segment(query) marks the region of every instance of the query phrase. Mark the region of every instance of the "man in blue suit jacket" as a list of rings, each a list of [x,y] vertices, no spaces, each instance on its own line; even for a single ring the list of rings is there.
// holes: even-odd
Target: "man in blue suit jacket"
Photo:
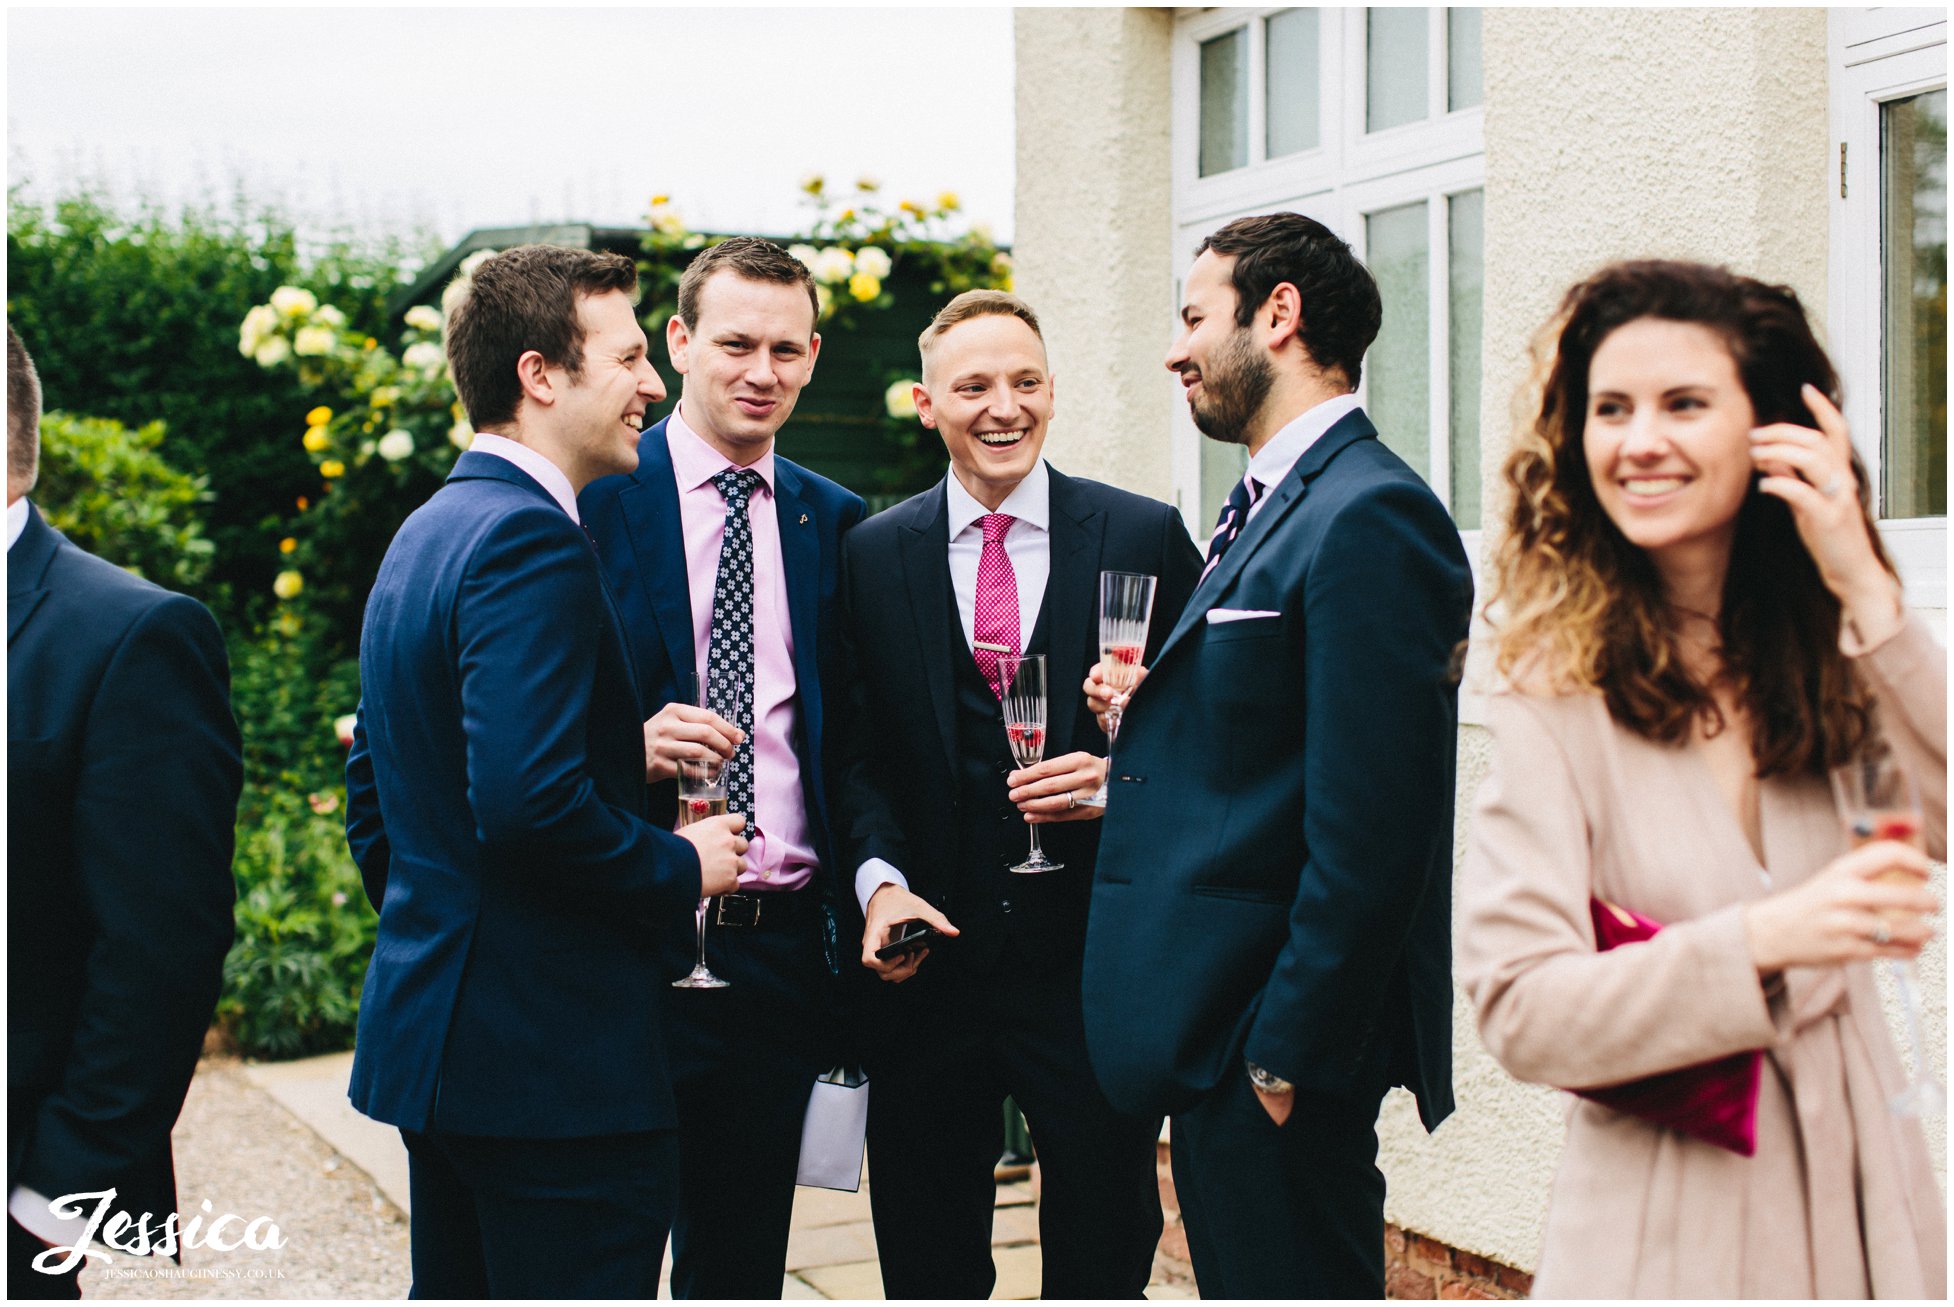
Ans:
[[[68,1195],[115,1191],[111,1219],[141,1219],[153,1233],[177,1213],[171,1136],[220,990],[222,963],[233,939],[233,830],[241,780],[240,741],[229,703],[227,659],[217,624],[196,600],[168,592],[78,548],[43,519],[27,498],[38,469],[40,388],[30,358],[8,326],[8,1167],[9,1299],[75,1298],[80,1255],[47,1251],[79,1246],[98,1201],[82,1203],[83,1219],[58,1220],[49,1205]]]
[[[740,236],[705,250],[687,266],[666,335],[674,366],[685,377],[679,408],[639,442],[637,471],[596,481],[580,497],[627,630],[645,706],[658,711],[644,724],[655,822],[670,824],[676,816],[678,762],[715,753],[727,759],[731,810],[748,814],[753,845],[738,891],[715,898],[705,918],[707,964],[729,987],[668,991],[681,1149],[679,1208],[674,1222],[672,1289],[676,1298],[775,1298],[781,1293],[803,1118],[814,1080],[833,1061],[830,973],[823,949],[836,887],[822,756],[825,726],[823,687],[835,672],[832,634],[842,534],[863,516],[860,497],[774,453],[774,441],[812,372],[819,349],[816,290],[809,270],[777,244]],[[698,939],[689,928],[665,938],[664,980],[677,979],[692,968]],[[715,697],[712,711],[693,704],[692,676],[711,671],[722,689],[740,682],[739,704]]]
[[[694,823],[680,837],[646,821],[641,709],[626,643],[575,502],[577,488],[634,465],[641,414],[663,394],[630,300],[636,267],[619,256],[530,245],[486,261],[450,317],[446,343],[457,390],[479,434],[442,489],[401,526],[369,597],[361,644],[362,703],[348,767],[348,841],[381,919],[359,1019],[351,1098],[361,1112],[399,1127],[410,1152],[415,1297],[654,1297],[672,1206],[677,1150],[655,937],[688,921],[697,898],[731,886],[745,845],[737,816]]]
[[[1204,576],[1124,714],[1090,914],[1083,982],[1091,1060],[1110,1099],[1129,1110],[1173,1113],[1173,1171],[1203,1297],[1382,1297],[1384,1180],[1376,1165],[1375,1117],[1389,1085],[1410,1087],[1429,1130],[1451,1111],[1449,899],[1456,736],[1455,654],[1466,634],[1473,587],[1456,527],[1421,478],[1382,444],[1351,393],[1382,316],[1376,285],[1345,244],[1317,222],[1287,213],[1235,221],[1204,241],[1184,287],[1183,330],[1166,360],[1184,383],[1195,422],[1211,437],[1248,446],[1248,471],[1221,514]]]

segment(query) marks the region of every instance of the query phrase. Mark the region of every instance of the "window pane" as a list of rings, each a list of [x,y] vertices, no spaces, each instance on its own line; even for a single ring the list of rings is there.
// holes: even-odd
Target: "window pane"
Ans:
[[[1481,43],[1481,10],[1477,8],[1455,8],[1447,11],[1448,33],[1448,108],[1454,111],[1479,105],[1483,99]]]
[[[1483,280],[1483,192],[1473,191],[1452,197],[1449,206],[1449,238],[1448,357],[1451,507],[1454,518],[1463,531],[1480,527],[1480,452],[1479,437]]]
[[[1429,333],[1427,208],[1423,201],[1366,216],[1367,263],[1379,286],[1383,313],[1382,329],[1363,366],[1369,381],[1367,409],[1384,442],[1416,470],[1429,478]]]
[[[1946,89],[1882,105],[1882,195],[1884,283],[1883,516],[1896,518],[1946,515],[1947,272]]]
[[[1427,46],[1430,22],[1428,11],[1421,8],[1367,9],[1367,131],[1373,132],[1423,119],[1428,116],[1428,69]]]
[[[1315,9],[1291,9],[1270,16],[1266,21],[1267,157],[1274,158],[1314,148],[1319,145],[1319,17]]]
[[[1247,470],[1247,451],[1244,445],[1223,442],[1200,436],[1200,496],[1199,517],[1192,530],[1196,544],[1205,553],[1214,527],[1218,520],[1222,505]]]
[[[1245,55],[1247,29],[1238,29],[1200,44],[1200,114],[1199,175],[1205,177],[1247,164],[1247,73]]]

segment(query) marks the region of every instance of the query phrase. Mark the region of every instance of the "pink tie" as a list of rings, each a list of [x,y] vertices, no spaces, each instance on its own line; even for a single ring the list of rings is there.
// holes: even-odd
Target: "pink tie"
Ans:
[[[989,514],[982,517],[983,544],[978,567],[973,628],[975,662],[999,699],[1002,695],[998,665],[1001,652],[1015,655],[1021,653],[1019,601],[1015,575],[1003,541],[1015,519],[1011,515]]]

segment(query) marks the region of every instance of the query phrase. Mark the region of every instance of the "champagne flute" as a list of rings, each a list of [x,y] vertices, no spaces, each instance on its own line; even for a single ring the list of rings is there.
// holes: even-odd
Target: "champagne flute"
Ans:
[[[1911,781],[1900,766],[1889,745],[1875,737],[1859,756],[1830,772],[1838,807],[1853,848],[1878,840],[1895,840],[1924,849],[1923,811]],[[1911,1063],[1906,1086],[1888,1102],[1892,1111],[1903,1116],[1928,1117],[1941,1115],[1945,1110],[1945,1091],[1928,1069],[1921,1031],[1917,973],[1911,960],[1888,960],[1887,964],[1903,1010]],[[1911,879],[1913,873],[1896,869],[1883,874],[1882,879]]]
[[[1152,575],[1103,570],[1100,577],[1100,624],[1099,637],[1101,677],[1114,693],[1105,716],[1108,742],[1107,775],[1093,795],[1078,801],[1082,804],[1106,807],[1111,770],[1110,759],[1126,700],[1138,682],[1157,581]]]
[[[704,761],[682,760],[678,763],[678,827],[682,828],[696,821],[727,814],[728,809],[726,760],[710,753]],[[688,989],[713,989],[729,987],[730,983],[711,973],[705,962],[705,917],[709,899],[702,896],[695,911],[698,945],[695,966],[687,975],[671,983],[672,987]],[[709,709],[709,684],[706,676],[695,674],[692,678],[692,703]],[[738,713],[738,687],[734,687],[732,711]]]
[[[1001,702],[1006,732],[1014,759],[1020,768],[1032,766],[1042,760],[1047,730],[1047,665],[1044,655],[1019,656],[1006,654],[998,657],[998,673],[1002,689]],[[1026,860],[1009,868],[1012,873],[1029,874],[1060,870],[1064,864],[1047,859],[1041,849],[1037,824],[1030,824],[1030,851]]]

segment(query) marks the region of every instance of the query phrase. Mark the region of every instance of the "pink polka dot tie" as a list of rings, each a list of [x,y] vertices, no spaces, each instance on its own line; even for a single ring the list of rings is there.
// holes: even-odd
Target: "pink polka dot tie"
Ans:
[[[1000,653],[1021,653],[1019,600],[1015,575],[1003,541],[1016,519],[1006,514],[987,514],[981,520],[983,543],[978,567],[973,626],[974,654],[978,667],[1000,700],[1002,694],[998,666]]]

